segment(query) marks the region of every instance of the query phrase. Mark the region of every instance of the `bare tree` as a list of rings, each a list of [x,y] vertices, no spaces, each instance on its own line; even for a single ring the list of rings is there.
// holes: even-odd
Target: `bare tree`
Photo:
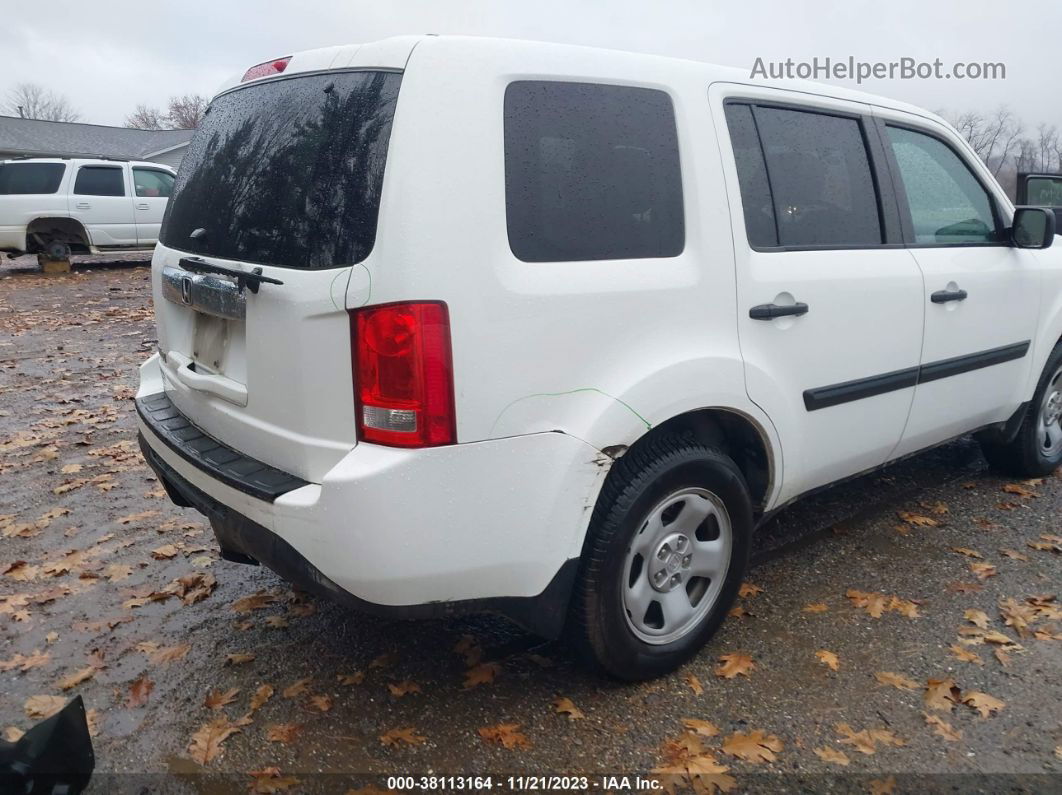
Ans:
[[[208,104],[207,99],[197,94],[176,96],[170,98],[167,118],[170,128],[187,130],[196,128],[202,119]]]
[[[33,83],[20,83],[10,90],[6,101],[0,104],[0,111],[8,115],[48,121],[71,122],[77,121],[80,117],[80,113],[76,111],[66,97]]]
[[[126,118],[125,125],[127,127],[145,130],[158,130],[165,129],[168,125],[168,121],[165,115],[157,108],[141,104],[136,107],[135,112]]]

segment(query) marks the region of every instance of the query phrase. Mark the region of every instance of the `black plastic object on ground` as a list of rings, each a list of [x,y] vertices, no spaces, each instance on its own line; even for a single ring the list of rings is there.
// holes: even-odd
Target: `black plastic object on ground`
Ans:
[[[0,740],[0,793],[44,795],[76,795],[86,787],[93,771],[95,760],[82,696],[77,696],[59,712],[39,723],[28,731],[15,743]]]

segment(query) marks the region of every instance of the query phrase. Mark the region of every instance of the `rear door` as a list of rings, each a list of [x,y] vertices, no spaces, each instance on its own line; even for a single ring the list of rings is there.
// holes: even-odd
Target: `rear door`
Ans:
[[[995,184],[954,133],[942,125],[882,110],[877,113],[898,186],[902,222],[911,250],[924,275],[925,336],[914,403],[898,456],[913,452],[982,426],[1007,419],[1020,406],[1031,369],[1030,349],[1038,324],[1040,276],[1035,253],[1010,245],[1003,200]]]
[[[182,162],[153,261],[156,312],[167,392],[178,409],[199,427],[240,452],[308,480],[317,481],[356,443],[349,322],[343,301],[352,266],[371,267],[391,126],[402,76],[399,72],[361,69],[285,75],[243,85],[215,97]],[[274,282],[248,286],[225,274],[204,272],[220,268],[242,272],[257,270]]]
[[[137,235],[130,186],[128,182],[128,164],[110,164],[78,164],[71,193],[68,199],[70,216],[80,221],[86,229],[93,245],[99,247],[137,246]]]
[[[901,438],[911,403],[922,339],[922,278],[915,261],[900,245],[896,206],[884,178],[884,157],[866,106],[760,88],[715,86],[724,119],[721,136],[734,231],[740,341],[748,394],[770,417],[781,437],[784,462],[783,499],[883,463]]]
[[[174,182],[174,175],[167,170],[134,165],[132,171],[135,216],[138,244],[142,246],[153,245],[157,242],[167,202],[172,193]]]

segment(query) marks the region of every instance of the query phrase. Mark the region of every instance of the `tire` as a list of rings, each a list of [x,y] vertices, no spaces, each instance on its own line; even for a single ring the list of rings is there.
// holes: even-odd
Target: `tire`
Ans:
[[[635,446],[613,466],[593,512],[568,620],[569,637],[590,665],[620,680],[639,681],[670,673],[696,654],[719,628],[734,600],[746,570],[753,523],[751,499],[741,471],[725,453],[686,436],[662,435]]]
[[[1048,360],[1018,432],[1012,441],[1003,445],[986,442],[981,443],[983,453],[991,466],[1011,475],[1023,477],[1039,477],[1049,474],[1062,464],[1062,341],[1055,346]]]

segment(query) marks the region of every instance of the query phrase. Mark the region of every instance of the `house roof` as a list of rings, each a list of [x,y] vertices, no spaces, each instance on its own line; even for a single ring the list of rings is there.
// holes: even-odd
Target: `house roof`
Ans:
[[[99,156],[123,159],[142,159],[187,145],[193,134],[193,130],[145,130],[89,124],[45,121],[6,116],[0,116],[0,151],[29,156]]]

